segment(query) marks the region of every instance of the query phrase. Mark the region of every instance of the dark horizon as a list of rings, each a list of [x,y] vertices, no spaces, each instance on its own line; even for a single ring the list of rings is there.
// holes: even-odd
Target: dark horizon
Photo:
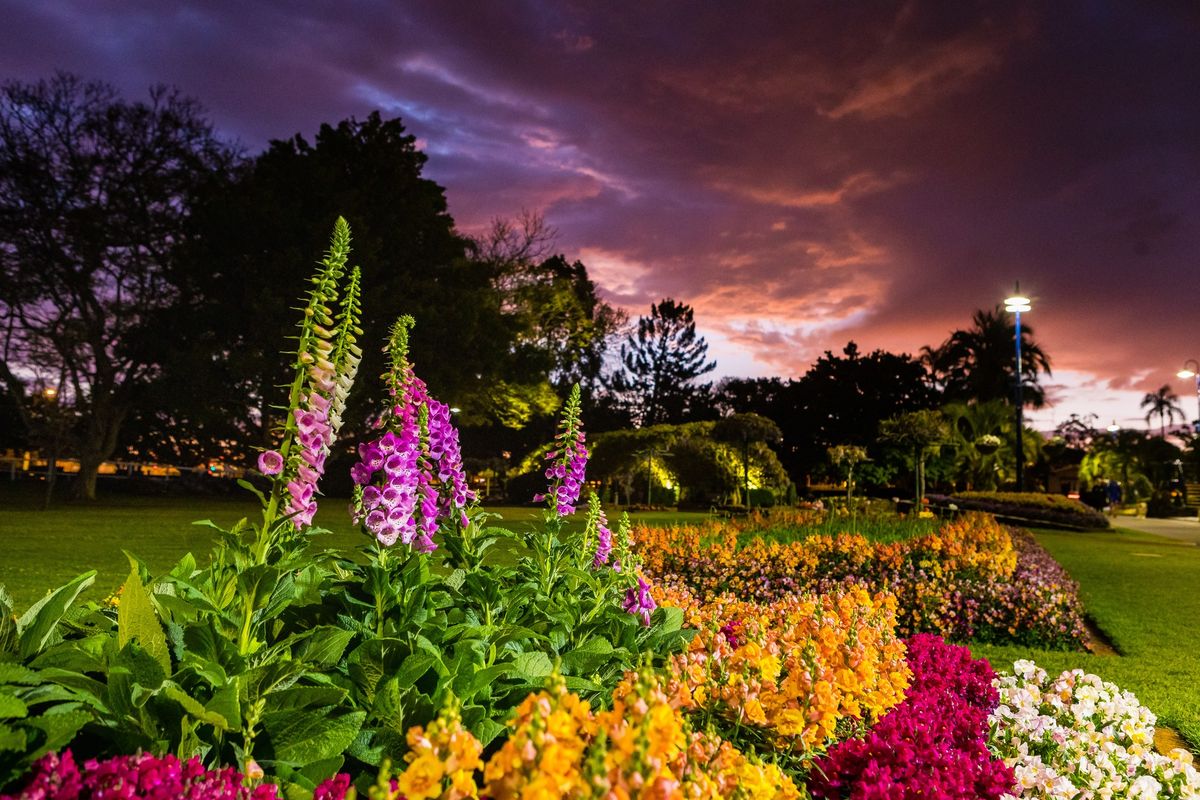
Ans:
[[[1190,419],[1197,412],[1191,384],[1173,376],[1185,359],[1200,357],[1195,306],[1200,289],[1200,100],[1200,6],[1112,7],[1091,4],[893,3],[866,8],[807,4],[780,15],[767,5],[739,6],[739,14],[677,2],[611,12],[598,4],[350,4],[333,19],[318,4],[145,2],[119,5],[54,2],[35,6],[0,0],[8,25],[0,38],[0,76],[28,82],[62,69],[115,84],[130,99],[157,82],[171,84],[204,103],[219,129],[257,151],[267,142],[376,109],[402,118],[430,158],[425,174],[444,186],[460,230],[477,231],[492,217],[539,209],[560,232],[559,250],[584,262],[609,299],[636,315],[664,295],[691,303],[723,374],[797,376],[826,349],[838,353],[846,343],[913,353],[968,324],[972,310],[999,302],[1018,279],[1035,300],[1027,321],[1053,360],[1056,408],[1033,417],[1042,427],[1075,411],[1141,427],[1140,395],[1168,382]]]

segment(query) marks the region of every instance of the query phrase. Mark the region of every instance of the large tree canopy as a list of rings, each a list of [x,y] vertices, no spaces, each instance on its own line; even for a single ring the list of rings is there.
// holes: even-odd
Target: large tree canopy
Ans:
[[[897,413],[938,407],[940,400],[923,365],[906,354],[895,354],[880,350],[865,355],[850,341],[839,356],[827,350],[800,379],[789,381],[774,379],[731,379],[720,383],[717,392],[717,405],[725,412],[753,412],[777,421],[784,439],[778,447],[780,459],[798,484],[802,482],[802,475],[823,468],[829,447],[840,445],[873,446],[879,422]]]
[[[458,410],[460,424],[520,426],[537,416],[553,413],[560,401],[548,378],[558,368],[563,376],[586,373],[593,331],[570,327],[577,319],[604,316],[583,265],[559,258],[535,265],[535,274],[520,284],[520,296],[503,285],[504,263],[479,256],[474,243],[457,233],[441,186],[421,175],[426,158],[399,120],[372,115],[322,126],[312,142],[301,136],[274,142],[225,189],[212,195],[198,216],[203,236],[189,254],[186,277],[195,290],[191,318],[196,350],[180,361],[180,379],[212,389],[201,408],[173,392],[182,403],[167,416],[206,415],[212,427],[234,420],[228,438],[253,444],[269,442],[282,372],[277,350],[293,324],[292,304],[320,244],[320,234],[340,213],[353,227],[355,259],[364,272],[364,375],[378,374],[383,367],[378,348],[390,323],[403,312],[416,317],[411,356],[432,391]],[[351,427],[374,405],[376,387],[369,381],[355,394],[347,421]],[[206,378],[196,374],[195,361],[202,352],[213,353]],[[564,341],[586,354],[571,360],[564,354]]]
[[[126,102],[111,87],[62,73],[36,84],[6,83],[0,91],[0,315],[5,321],[0,350],[0,374],[23,421],[31,428],[39,424],[27,397],[30,389],[55,398],[57,419],[69,418],[68,445],[81,461],[80,495],[94,498],[97,469],[115,451],[123,424],[175,342],[162,332],[181,296],[170,272],[178,248],[189,236],[189,218],[199,192],[226,173],[234,153],[217,138],[196,103],[162,87],[153,88],[145,102]]]

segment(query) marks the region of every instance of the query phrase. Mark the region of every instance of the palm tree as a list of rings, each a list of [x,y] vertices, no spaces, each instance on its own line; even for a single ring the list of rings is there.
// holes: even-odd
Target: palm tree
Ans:
[[[999,305],[992,310],[980,309],[973,314],[971,327],[965,330],[955,330],[939,348],[923,347],[923,358],[945,391],[945,399],[949,401],[979,401],[1000,400],[1011,402],[1014,388],[1015,356],[1015,324]],[[1023,324],[1021,377],[1025,402],[1036,409],[1045,405],[1045,391],[1038,383],[1039,373],[1051,374],[1050,359],[1032,339],[1033,328]]]
[[[998,400],[981,403],[952,403],[942,409],[950,430],[950,443],[955,447],[955,463],[956,481],[961,483],[966,490],[993,490],[1014,479],[1015,453],[1015,422],[1009,406]],[[1044,445],[1043,437],[1027,426],[1022,432],[1023,451],[1027,466],[1037,462]]]
[[[1140,405],[1143,409],[1149,407],[1145,417],[1148,426],[1152,417],[1156,415],[1160,417],[1160,436],[1165,438],[1165,424],[1168,418],[1173,422],[1177,416],[1182,422],[1186,419],[1185,415],[1178,403],[1179,399],[1177,395],[1173,393],[1168,385],[1163,385],[1155,392],[1145,394]]]

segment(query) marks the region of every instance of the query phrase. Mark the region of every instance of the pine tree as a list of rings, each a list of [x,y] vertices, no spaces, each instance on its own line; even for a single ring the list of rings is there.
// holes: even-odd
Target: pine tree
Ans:
[[[698,383],[697,379],[716,368],[716,362],[707,360],[708,345],[703,336],[697,336],[693,308],[667,297],[651,307],[649,316],[640,317],[635,330],[620,347],[622,370],[610,377],[609,387],[628,407],[635,422],[641,427],[665,423],[677,424],[693,419],[708,407],[711,383]]]

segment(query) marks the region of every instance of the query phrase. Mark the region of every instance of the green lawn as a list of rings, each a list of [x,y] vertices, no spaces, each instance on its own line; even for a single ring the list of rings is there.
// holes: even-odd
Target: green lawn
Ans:
[[[89,569],[98,569],[99,577],[87,596],[98,600],[119,586],[130,570],[123,549],[137,555],[155,571],[167,569],[188,550],[202,559],[211,547],[209,530],[191,524],[194,520],[209,519],[224,526],[259,513],[258,501],[200,498],[111,497],[89,505],[61,505],[43,512],[32,497],[0,493],[0,580],[22,610],[52,588]],[[334,532],[320,541],[327,547],[351,551],[366,540],[351,525],[346,510],[348,499],[326,498],[315,521]],[[540,518],[542,509],[531,507],[487,508],[503,515],[505,525],[518,529]],[[694,521],[707,518],[708,514],[687,512],[641,512],[631,515],[635,520],[656,523]],[[576,513],[571,525],[581,529],[584,515]]]
[[[1089,654],[1041,651],[1015,647],[973,646],[975,654],[985,656],[998,668],[1005,668],[1018,658],[1030,658],[1050,672],[1080,667],[1135,693],[1164,723],[1180,732],[1194,751],[1200,747],[1200,548],[1150,535],[1118,530],[1114,532],[1078,533],[1035,531],[1037,538],[1080,584],[1082,599],[1090,617],[1110,639],[1121,656],[1096,656]]]

